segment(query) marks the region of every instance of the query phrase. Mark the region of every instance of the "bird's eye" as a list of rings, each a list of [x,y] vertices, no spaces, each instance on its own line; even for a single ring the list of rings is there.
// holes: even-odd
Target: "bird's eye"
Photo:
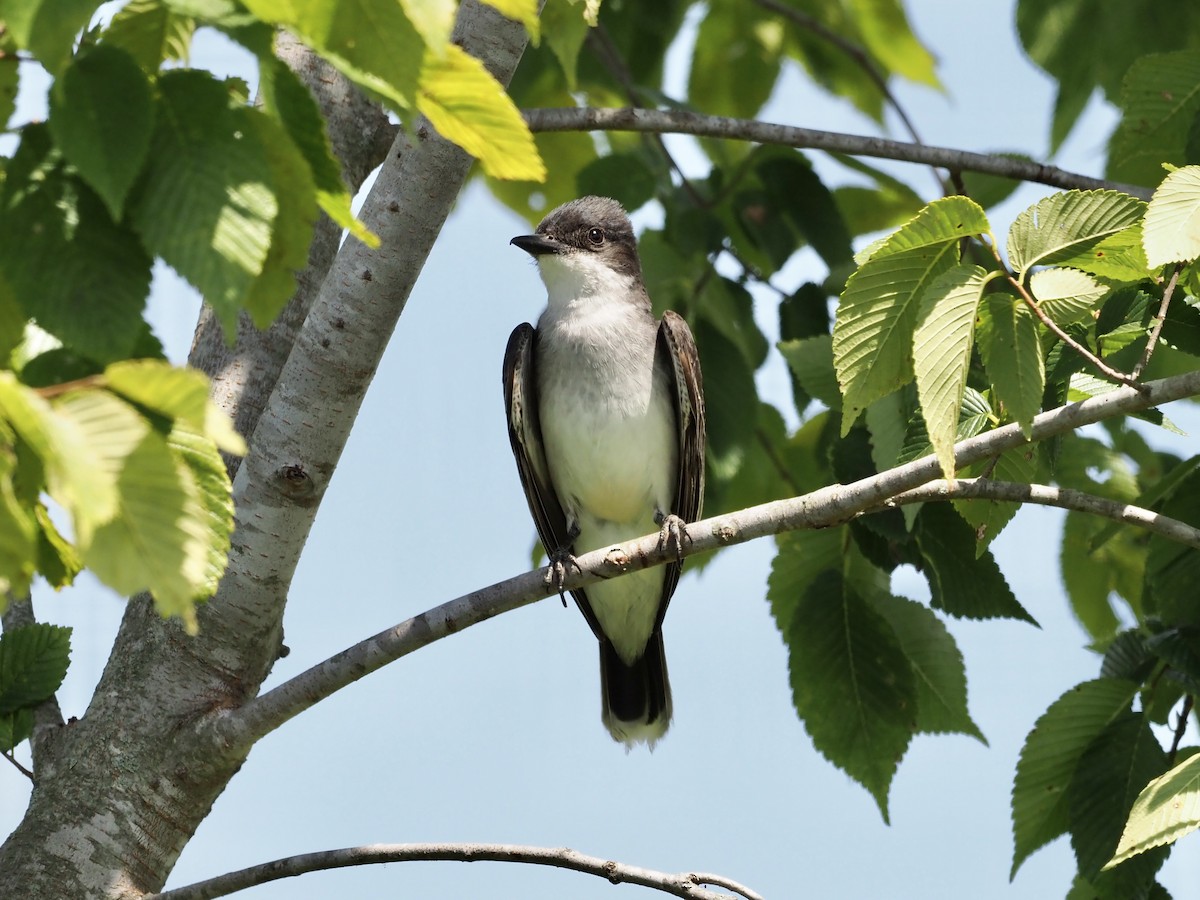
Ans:
[[[599,245],[603,243],[605,237],[603,229],[596,227],[592,227],[588,233],[588,240],[594,245]]]

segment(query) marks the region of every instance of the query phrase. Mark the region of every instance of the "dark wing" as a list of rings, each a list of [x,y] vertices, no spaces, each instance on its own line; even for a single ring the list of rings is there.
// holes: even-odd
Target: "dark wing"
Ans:
[[[704,490],[705,450],[705,415],[702,377],[696,344],[685,320],[675,312],[669,310],[664,313],[658,332],[657,351],[665,364],[675,404],[679,442],[678,479],[672,512],[689,524],[701,518]],[[660,607],[658,621],[661,626],[667,605],[680,577],[680,563],[671,563],[666,566],[663,601]]]
[[[503,384],[510,441],[527,502],[540,539],[548,554],[563,550],[572,551],[566,517],[552,484],[545,456],[538,411],[534,348],[536,341],[536,331],[529,323],[521,323],[511,334],[504,357]],[[593,630],[600,637],[601,631],[582,590],[570,592]]]

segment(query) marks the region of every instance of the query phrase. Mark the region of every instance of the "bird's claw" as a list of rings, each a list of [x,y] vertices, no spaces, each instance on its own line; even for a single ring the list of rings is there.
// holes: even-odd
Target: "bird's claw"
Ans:
[[[553,588],[559,595],[564,607],[567,606],[564,583],[568,575],[568,570],[572,568],[578,572],[582,570],[573,554],[568,550],[563,549],[549,555],[549,561],[545,577],[545,583]]]
[[[686,523],[679,516],[672,514],[664,515],[658,514],[655,518],[660,527],[659,540],[659,547],[664,549],[673,550],[678,560],[682,561],[683,548],[691,543],[691,539],[686,530]]]

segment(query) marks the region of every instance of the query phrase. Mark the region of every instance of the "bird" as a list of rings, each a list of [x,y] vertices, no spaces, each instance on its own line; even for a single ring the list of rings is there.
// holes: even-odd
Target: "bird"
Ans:
[[[704,492],[705,416],[701,369],[695,341],[685,319],[669,309],[656,319],[645,285],[632,224],[621,204],[608,197],[586,196],[557,207],[530,233],[510,241],[534,258],[547,291],[547,304],[534,326],[524,322],[512,331],[505,354],[503,377],[509,436],[529,508],[551,564],[546,577],[559,587],[575,556],[659,530],[660,542],[680,552],[687,538],[684,524],[700,519]],[[570,591],[599,643],[603,725],[628,750],[642,742],[652,750],[668,729],[673,712],[662,632],[663,619],[680,577],[680,558],[662,566],[642,570]]]

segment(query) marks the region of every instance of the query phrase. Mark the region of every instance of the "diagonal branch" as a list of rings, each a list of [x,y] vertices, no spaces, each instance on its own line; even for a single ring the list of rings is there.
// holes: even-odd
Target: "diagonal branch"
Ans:
[[[1120,522],[1137,526],[1171,540],[1200,550],[1200,530],[1186,523],[1145,508],[1112,500],[1077,490],[1046,485],[999,481],[983,478],[967,478],[954,481],[936,481],[894,496],[884,502],[883,507],[896,507],[917,502],[965,499],[978,499],[1030,503],[1050,506],[1102,516]]]
[[[523,110],[523,116],[533,132],[588,131],[621,131],[666,134],[676,133],[713,138],[736,140],[895,160],[956,170],[977,172],[1064,189],[1104,189],[1117,190],[1148,200],[1151,192],[1143,187],[1107,181],[1067,171],[1054,166],[1008,157],[917,144],[879,138],[816,130],[750,120],[707,115],[685,110],[653,110],[630,108],[585,108],[542,108]]]
[[[452,600],[360,642],[235,709],[219,711],[197,725],[215,745],[227,752],[232,746],[245,748],[298,714],[373,671],[450,634],[557,592],[547,581],[543,571],[531,571]],[[682,556],[686,556],[791,530],[827,527],[844,523],[891,498],[938,478],[942,469],[931,455],[848,485],[832,485],[803,496],[776,501],[689,524]],[[1200,370],[1143,384],[1141,391],[1126,387],[1045,412],[1034,418],[1029,441],[1015,422],[957,443],[955,448],[958,467],[1117,415],[1140,411],[1200,393]],[[675,552],[660,544],[658,533],[581,555],[562,587],[568,590],[675,559]]]
[[[1150,332],[1146,346],[1141,357],[1131,373],[1131,378],[1138,379],[1149,363],[1164,326],[1172,296],[1177,286],[1184,264],[1177,263],[1164,289],[1163,295],[1159,308],[1154,317],[1154,322]]]
[[[552,848],[499,844],[451,844],[379,844],[317,852],[284,858],[219,876],[187,886],[148,896],[143,900],[209,900],[269,882],[312,872],[354,866],[413,861],[511,862],[556,867],[601,877],[615,884],[632,884],[654,889],[686,900],[728,900],[729,895],[705,889],[701,885],[714,884],[734,891],[749,900],[762,900],[761,895],[725,877],[696,873],[671,874],[586,855],[567,848]]]

